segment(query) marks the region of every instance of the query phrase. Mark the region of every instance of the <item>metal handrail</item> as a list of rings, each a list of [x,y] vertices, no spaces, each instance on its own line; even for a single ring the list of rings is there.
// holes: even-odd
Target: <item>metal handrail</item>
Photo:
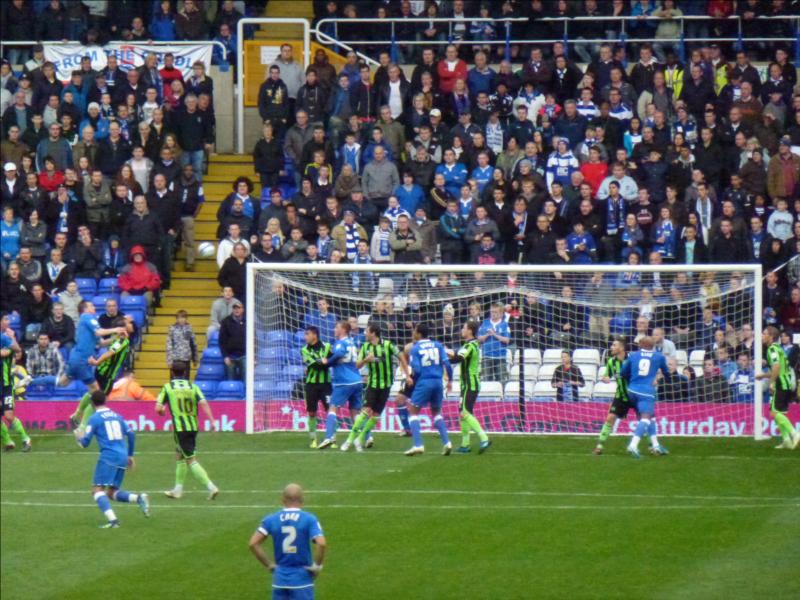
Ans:
[[[374,66],[380,66],[380,63],[374,59],[356,50],[351,46],[345,43],[335,39],[335,38],[323,32],[322,32],[315,29],[311,31],[318,37],[321,36],[328,39],[325,42],[339,47],[348,52],[354,52],[357,56],[359,58],[369,65]]]

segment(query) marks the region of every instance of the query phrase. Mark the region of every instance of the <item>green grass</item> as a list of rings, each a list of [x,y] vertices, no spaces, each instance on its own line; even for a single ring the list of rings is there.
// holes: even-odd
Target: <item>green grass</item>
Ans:
[[[800,452],[777,452],[769,444],[746,440],[665,439],[672,455],[635,461],[623,454],[624,440],[613,438],[604,457],[591,456],[592,439],[499,437],[488,454],[440,457],[436,440],[427,439],[428,455],[409,459],[399,454],[408,441],[378,435],[378,449],[360,455],[306,450],[306,435],[275,434],[255,436],[206,434],[199,437],[200,460],[223,491],[211,504],[189,475],[186,494],[181,501],[168,501],[159,492],[172,486],[174,471],[169,434],[139,435],[137,469],[126,477],[125,488],[151,492],[154,516],[146,521],[134,506],[115,505],[122,529],[96,530],[103,520],[88,492],[97,449],[81,451],[67,435],[36,436],[33,453],[3,455],[1,475],[0,595],[4,599],[268,598],[268,575],[250,555],[246,543],[262,517],[277,508],[280,488],[294,480],[306,487],[308,508],[319,516],[329,543],[329,558],[317,586],[317,597],[325,599],[700,598],[800,598]]]

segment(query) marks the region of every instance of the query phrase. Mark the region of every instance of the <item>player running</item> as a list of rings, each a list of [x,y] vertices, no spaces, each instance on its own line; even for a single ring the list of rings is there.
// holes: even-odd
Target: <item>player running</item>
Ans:
[[[800,432],[795,430],[787,415],[791,401],[795,398],[796,382],[796,376],[794,370],[790,365],[783,347],[779,343],[779,330],[773,326],[767,326],[762,333],[762,343],[767,346],[766,361],[769,368],[769,372],[756,374],[756,379],[763,379],[768,378],[771,397],[771,414],[782,436],[782,442],[774,448],[778,449],[796,449],[800,444]]]
[[[360,350],[356,365],[360,370],[364,365],[368,366],[366,393],[366,406],[356,418],[348,438],[340,450],[347,451],[351,445],[355,445],[356,451],[361,452],[364,446],[371,447],[373,443],[370,433],[380,417],[388,400],[393,381],[394,367],[393,359],[397,357],[401,369],[406,378],[410,374],[406,358],[392,342],[381,337],[381,330],[377,325],[371,324],[366,328],[365,334],[366,340]]]
[[[603,453],[604,445],[618,420],[624,419],[633,407],[629,399],[626,382],[621,375],[622,366],[626,356],[625,344],[622,338],[617,338],[612,341],[609,351],[609,355],[605,367],[605,373],[603,380],[606,384],[613,379],[616,383],[616,390],[614,398],[609,406],[607,418],[601,429],[596,446],[593,451],[596,456]]]
[[[124,366],[130,353],[130,343],[125,317],[117,317],[113,322],[114,326],[123,330],[112,338],[111,343],[107,350],[99,357],[90,356],[87,361],[90,366],[95,366],[95,379],[100,390],[107,395],[111,393],[114,383]],[[86,422],[94,411],[90,401],[90,392],[87,392],[81,399],[75,411],[69,418],[73,429],[79,427],[85,427]]]
[[[149,500],[146,493],[135,494],[121,489],[126,470],[134,468],[135,434],[122,417],[104,406],[107,396],[100,390],[91,393],[91,400],[96,412],[89,418],[84,434],[75,429],[74,434],[78,443],[84,449],[90,445],[92,438],[96,437],[100,452],[94,474],[92,491],[95,502],[108,521],[102,528],[118,528],[120,524],[110,504],[110,499],[120,502],[137,504],[146,518],[150,516]]]
[[[422,408],[429,404],[433,418],[433,422],[440,435],[443,445],[443,455],[447,456],[451,454],[453,444],[449,441],[446,423],[441,414],[444,391],[442,383],[444,372],[448,373],[446,389],[448,393],[452,391],[452,368],[443,345],[437,341],[430,340],[427,325],[421,323],[416,326],[413,337],[416,342],[410,351],[412,376],[407,378],[407,383],[414,386],[409,408],[411,415],[409,419],[414,445],[405,453],[406,457],[424,453],[420,424],[418,416]]]
[[[310,326],[305,329],[305,338],[306,344],[301,350],[301,355],[306,368],[304,391],[308,421],[308,429],[311,440],[310,448],[317,449],[317,410],[320,403],[327,413],[329,409],[329,400],[331,392],[331,377],[328,367],[321,364],[321,359],[329,357],[332,351],[331,346],[328,342],[322,342],[319,338],[319,329],[315,326]]]
[[[0,423],[0,440],[4,451],[13,451],[16,446],[11,438],[9,430],[19,435],[23,445],[23,452],[29,452],[32,446],[30,438],[27,434],[20,419],[15,416],[15,388],[13,375],[15,355],[21,351],[14,332],[9,325],[9,320],[7,316],[3,316],[0,322],[0,397],[2,401],[2,419]]]
[[[321,365],[332,365],[332,390],[331,401],[332,409],[328,412],[326,422],[326,438],[319,444],[318,449],[324,449],[334,445],[337,428],[337,418],[336,411],[347,404],[349,408],[351,418],[355,419],[357,412],[362,408],[362,382],[360,372],[356,365],[358,358],[358,353],[354,341],[350,335],[351,326],[348,321],[342,320],[337,322],[334,328],[335,341],[331,355],[320,360]]]
[[[211,409],[202,392],[197,386],[188,381],[189,367],[188,363],[176,360],[171,367],[171,381],[163,386],[156,401],[156,412],[163,416],[167,410],[164,402],[168,403],[173,425],[173,431],[176,447],[176,463],[175,486],[170,490],[163,492],[167,497],[175,499],[181,498],[187,470],[208,490],[208,500],[214,500],[219,493],[219,489],[210,479],[207,473],[197,460],[195,454],[197,434],[199,430],[198,423],[198,406],[202,407],[206,417],[216,427]]]
[[[623,363],[620,376],[627,382],[627,392],[630,400],[639,415],[638,423],[627,449],[628,453],[635,458],[640,458],[638,447],[640,439],[645,435],[649,435],[651,443],[651,453],[657,455],[667,455],[669,451],[658,443],[656,422],[654,418],[654,413],[656,394],[656,382],[659,372],[665,377],[668,373],[667,361],[661,352],[653,350],[654,344],[652,337],[646,336],[639,340],[640,351],[632,352]]]
[[[408,404],[413,393],[414,386],[407,383],[408,379],[402,383],[402,385],[395,398],[395,403],[397,414],[399,418],[402,429],[398,434],[399,437],[411,437],[411,432],[409,418],[409,411]],[[412,341],[404,346],[403,354],[407,362],[409,362],[410,351],[414,344]]]
[[[290,484],[285,487],[282,496],[283,509],[265,517],[249,542],[250,549],[258,561],[272,573],[272,600],[314,600],[314,580],[322,570],[327,544],[317,516],[303,510],[304,496],[302,488],[296,484]],[[263,547],[264,541],[271,536],[273,540],[274,561],[270,560]]]
[[[460,364],[461,384],[461,395],[460,418],[462,437],[462,443],[457,451],[462,454],[471,452],[470,435],[472,431],[476,432],[480,440],[479,453],[483,453],[491,446],[491,442],[474,414],[474,408],[480,389],[480,369],[481,357],[479,341],[476,339],[479,326],[476,322],[468,321],[462,327],[461,336],[465,343],[453,357],[452,361]]]

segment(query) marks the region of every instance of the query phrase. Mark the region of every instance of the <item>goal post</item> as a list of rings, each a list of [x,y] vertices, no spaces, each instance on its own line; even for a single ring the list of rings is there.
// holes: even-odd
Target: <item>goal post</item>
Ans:
[[[301,351],[305,327],[315,325],[324,341],[333,342],[333,326],[338,319],[350,320],[357,343],[362,343],[364,328],[372,322],[400,348],[410,341],[414,325],[423,321],[448,349],[458,350],[462,325],[470,318],[478,323],[482,354],[481,389],[474,413],[489,433],[597,435],[617,386],[606,377],[604,366],[611,340],[623,339],[630,353],[642,335],[654,335],[670,362],[670,376],[659,384],[656,417],[661,435],[766,437],[773,425],[763,412],[763,389],[753,378],[762,363],[762,265],[475,265],[252,263],[247,264],[247,353],[246,372],[247,432],[307,431]],[[445,398],[443,413],[450,430],[459,430],[459,368],[455,368],[454,391]],[[401,429],[393,401],[402,379],[396,375],[391,400],[375,430],[396,432]],[[618,423],[615,433],[628,434],[635,417]],[[340,414],[343,428],[349,426],[348,416]],[[432,424],[423,418],[423,430]]]

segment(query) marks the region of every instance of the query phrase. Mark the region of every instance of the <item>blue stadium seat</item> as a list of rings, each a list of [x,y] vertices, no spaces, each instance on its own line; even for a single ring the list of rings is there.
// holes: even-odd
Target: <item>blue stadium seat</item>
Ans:
[[[146,315],[147,309],[147,303],[146,298],[142,295],[129,295],[120,297],[120,310],[126,314],[133,310],[142,310]]]
[[[276,346],[267,346],[258,349],[257,353],[257,357],[260,362],[268,363],[274,365],[281,365],[288,361],[288,349]]]
[[[141,331],[147,324],[146,311],[134,308],[129,308],[121,312],[130,316],[133,320],[138,330]]]
[[[101,278],[98,284],[98,294],[104,294],[113,293],[118,294],[120,291],[117,278]]]
[[[217,387],[217,399],[242,399],[245,395],[245,389],[244,385],[241,381],[233,380],[222,380]]]
[[[223,359],[221,351],[217,345],[213,347],[207,347],[203,352],[201,358],[201,364],[223,364]]]
[[[294,340],[294,346],[301,347],[305,345],[305,331],[301,329],[295,332],[293,340]]]
[[[274,382],[266,391],[264,395],[270,400],[287,400],[291,397],[291,393],[293,388],[293,384],[288,382]]]
[[[290,365],[294,365],[298,366],[303,365],[302,352],[298,349],[294,349],[294,348],[289,351],[288,356],[288,361]]]
[[[225,376],[225,369],[222,363],[214,364],[207,364],[201,363],[196,374],[196,380],[221,381]]]
[[[87,387],[82,382],[76,381],[72,381],[66,386],[57,386],[54,390],[53,396],[60,399],[76,399],[81,397],[87,392]]]
[[[194,382],[202,392],[206,399],[209,400],[214,399],[216,396],[218,382],[210,380],[199,379]]]
[[[285,374],[287,378],[291,381],[295,381],[304,377],[305,373],[305,367],[300,365],[289,365],[285,370]]]
[[[219,339],[219,331],[214,329],[207,337],[207,345],[210,347],[218,347]]]
[[[107,300],[111,299],[115,300],[119,305],[119,295],[111,292],[105,293],[99,293],[92,298],[92,301],[96,308],[101,312],[107,301]]]
[[[30,383],[26,389],[26,400],[46,400],[52,398],[54,395],[54,388],[48,384],[40,384]]]
[[[610,319],[609,325],[610,333],[613,335],[627,335],[634,329],[634,319],[632,313],[628,311],[616,315]]]
[[[90,298],[96,295],[97,291],[97,284],[95,280],[91,278],[76,278],[75,281],[78,287],[79,292],[83,298]]]

